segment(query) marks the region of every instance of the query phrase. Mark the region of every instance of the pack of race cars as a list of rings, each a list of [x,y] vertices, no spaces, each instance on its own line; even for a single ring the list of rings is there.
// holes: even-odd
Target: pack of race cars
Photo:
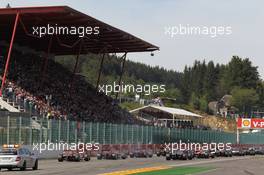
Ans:
[[[167,151],[162,145],[155,151],[150,147],[146,146],[139,146],[121,147],[117,145],[102,145],[100,149],[96,155],[98,161],[103,159],[110,160],[127,159],[128,157],[133,158],[152,158],[155,153],[157,157],[163,156],[167,160],[191,160],[195,158],[202,158],[206,159],[218,157],[246,156],[247,155],[264,155],[264,147],[234,147],[230,150],[226,149],[218,150],[219,149],[211,150],[205,150],[201,149],[195,150],[185,150],[179,149],[172,151]],[[69,161],[82,161],[80,160],[89,161],[92,154],[86,152],[82,153],[74,152],[69,150],[65,150],[58,158],[58,161],[68,160]]]
[[[100,149],[94,154],[90,151],[85,149],[79,148],[75,150],[65,150],[58,155],[58,162],[69,161],[73,161],[77,162],[82,161],[90,161],[91,157],[94,156],[99,160],[105,159],[108,160],[114,160],[132,158],[152,158],[155,153],[157,157],[163,156],[167,160],[191,160],[195,158],[202,158],[206,159],[218,157],[246,156],[264,155],[264,146],[251,146],[247,145],[241,146],[233,146],[231,150],[224,149],[220,150],[217,149],[213,150],[204,150],[200,149],[196,150],[184,150],[179,149],[172,151],[168,151],[161,145],[158,147],[154,147],[150,145],[101,145]],[[18,145],[3,145],[0,151],[0,169],[9,169],[7,170],[17,169],[24,170],[31,167],[34,171],[38,169],[38,157],[33,153],[26,147]]]
[[[234,147],[230,150],[225,149],[221,150],[217,150],[219,149],[213,150],[201,150],[203,149],[197,150],[181,150],[167,151],[165,155],[164,151],[159,151],[157,155],[160,156],[162,155],[166,157],[166,160],[190,160],[194,158],[204,158],[206,159],[218,157],[223,157],[242,156],[249,156],[260,155],[264,155],[264,148],[262,147],[250,147],[246,148],[240,147]]]

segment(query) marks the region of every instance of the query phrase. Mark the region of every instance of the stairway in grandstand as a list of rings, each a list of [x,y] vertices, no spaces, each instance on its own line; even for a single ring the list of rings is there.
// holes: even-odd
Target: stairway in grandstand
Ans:
[[[24,111],[20,106],[15,104],[15,103],[10,101],[7,99],[0,97],[0,105],[1,109],[4,109],[10,112],[16,112],[14,113],[20,112],[24,112]],[[35,129],[36,129],[40,130],[41,128],[41,126],[38,121],[34,120],[30,120],[32,121],[32,128]]]
[[[1,109],[5,109],[10,112],[20,112],[20,110],[16,108],[14,104],[13,105],[13,101],[12,103],[4,100],[5,99],[0,98],[0,105]]]

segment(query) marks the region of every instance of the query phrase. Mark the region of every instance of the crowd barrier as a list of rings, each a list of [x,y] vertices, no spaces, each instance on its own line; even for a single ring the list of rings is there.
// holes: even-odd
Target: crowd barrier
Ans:
[[[86,143],[113,144],[158,144],[178,142],[181,141],[186,143],[190,142],[195,143],[230,143],[235,144],[237,141],[237,137],[236,133],[230,133],[214,130],[206,130],[187,128],[171,128],[150,126],[123,124],[100,123],[86,122],[82,122],[66,120],[60,120],[40,118],[33,119],[30,117],[20,113],[15,114],[6,112],[0,112],[0,145],[5,144],[17,144],[33,145],[33,143],[48,143],[46,142],[57,143],[61,142],[68,143],[75,143],[79,142]],[[264,133],[251,133],[249,134],[241,134],[239,139],[241,144],[264,144]]]

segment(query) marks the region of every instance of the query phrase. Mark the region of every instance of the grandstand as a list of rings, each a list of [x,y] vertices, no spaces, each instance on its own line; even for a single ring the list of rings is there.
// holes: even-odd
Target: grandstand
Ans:
[[[96,122],[131,123],[135,122],[131,115],[114,103],[113,99],[102,93],[97,92],[97,89],[87,82],[81,77],[75,75],[76,66],[74,67],[72,72],[55,62],[53,58],[58,55],[76,55],[76,65],[78,64],[78,59],[81,54],[85,55],[90,53],[102,55],[101,66],[99,69],[97,85],[100,81],[101,70],[105,56],[110,54],[123,53],[123,68],[124,70],[124,66],[127,53],[134,52],[151,52],[159,49],[159,48],[132,35],[71,8],[66,6],[54,6],[50,7],[34,7],[8,8],[0,9],[0,22],[1,24],[0,33],[6,33],[1,37],[0,48],[0,52],[4,59],[1,61],[0,66],[2,74],[1,79],[2,80],[1,93],[2,98],[0,105],[11,112],[27,112],[32,116],[43,116],[49,118],[67,119],[83,121]],[[92,28],[99,27],[100,34],[81,37],[77,35],[47,35],[40,37],[33,35],[30,30],[36,25],[45,26],[51,24],[55,24],[59,26],[72,27],[91,26]],[[119,81],[121,82],[123,69]]]
[[[29,145],[33,143],[46,141],[58,142],[62,141],[67,143],[81,141],[98,142],[102,144],[161,144],[165,142],[175,142],[179,140],[202,142],[225,142],[236,143],[236,134],[222,132],[222,130],[209,130],[193,127],[193,121],[202,116],[185,111],[163,107],[151,107],[170,115],[170,118],[160,119],[167,122],[173,120],[173,128],[167,125],[160,127],[150,122],[151,126],[136,125],[143,121],[134,117],[127,111],[120,108],[111,97],[99,92],[97,88],[100,81],[100,77],[105,58],[112,54],[122,54],[122,69],[118,81],[121,82],[127,54],[133,52],[154,52],[160,48],[130,34],[66,6],[54,6],[52,7],[42,7],[8,8],[0,9],[0,33],[5,34],[0,37],[0,51],[1,91],[0,107],[10,112],[0,112],[1,121],[0,126],[0,144],[21,143]],[[74,26],[76,27],[89,25],[93,28],[97,26],[101,29],[99,34],[80,37],[76,35],[47,35],[40,37],[33,35],[31,29],[36,25],[45,26],[49,24],[55,24],[68,27]],[[90,53],[101,55],[96,87],[93,86],[82,77],[76,75],[76,66],[80,55],[86,55]],[[60,55],[76,55],[75,64],[71,71],[54,61],[54,57]],[[251,133],[252,143],[263,143],[263,135]],[[242,134],[241,143],[247,143],[248,135]],[[153,110],[144,112],[149,116]],[[178,118],[180,114],[185,117]]]

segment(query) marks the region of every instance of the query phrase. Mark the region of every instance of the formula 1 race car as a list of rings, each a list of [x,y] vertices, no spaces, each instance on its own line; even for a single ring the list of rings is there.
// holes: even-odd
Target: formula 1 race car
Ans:
[[[260,155],[264,155],[264,151],[263,147],[258,147],[256,148],[255,149],[255,154]]]
[[[256,152],[255,153],[255,148],[253,147],[249,147],[251,148],[246,149],[245,154],[248,155],[255,156]]]
[[[215,152],[213,152],[209,150],[198,150],[195,152],[195,156],[198,158],[208,158],[206,159],[210,158],[214,158],[215,156]]]
[[[235,156],[245,156],[245,152],[242,148],[236,147],[234,148],[232,148],[232,155]]]
[[[219,150],[220,152],[220,156],[223,157],[232,157],[232,150],[222,149],[224,150]]]
[[[97,154],[97,159],[100,160],[104,159],[111,160],[126,159],[127,157],[127,155],[123,154],[122,155],[118,153],[104,152],[100,153]]]
[[[112,160],[125,159],[127,158],[127,154],[125,153],[121,153],[117,151],[117,150],[112,147],[108,145],[104,145],[102,148],[101,152],[99,153],[97,153],[97,159],[100,160],[105,159]]]
[[[156,151],[156,155],[159,157],[162,156],[166,156],[166,155],[168,152],[164,147],[160,147],[160,149]]]
[[[90,159],[90,154],[86,151],[83,152],[79,150],[64,150],[63,153],[59,154],[58,159],[59,162],[63,162],[64,160],[69,161],[74,161],[78,162],[82,160],[87,161],[91,160]]]
[[[135,150],[129,154],[130,156],[130,158],[149,158],[153,157],[153,155],[152,151],[148,150],[150,151],[148,151],[144,149],[137,149]]]
[[[194,157],[194,152],[190,150],[177,150],[166,154],[166,160],[171,160],[171,159],[175,160],[179,159],[177,160],[192,160]]]

